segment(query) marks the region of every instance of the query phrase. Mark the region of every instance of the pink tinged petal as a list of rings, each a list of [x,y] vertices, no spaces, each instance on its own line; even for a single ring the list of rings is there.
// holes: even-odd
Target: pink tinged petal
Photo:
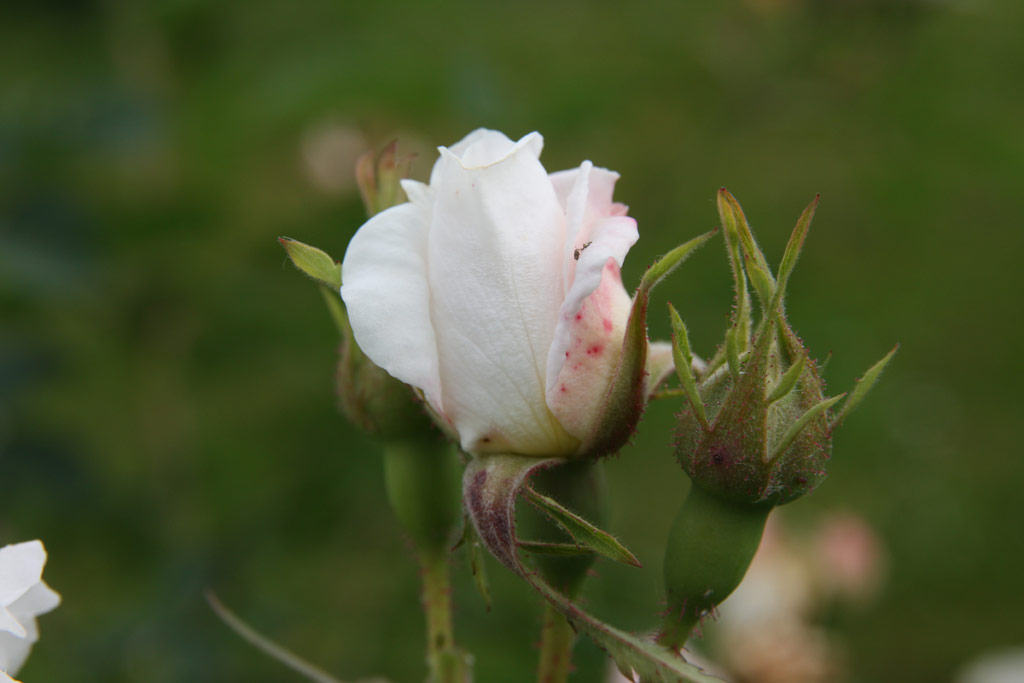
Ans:
[[[605,262],[599,287],[580,306],[563,327],[571,341],[562,353],[561,362],[547,391],[547,401],[551,410],[569,433],[584,443],[588,443],[596,428],[596,423],[604,407],[604,399],[619,362],[624,335],[632,300],[622,285],[619,267],[614,258],[608,258]]]
[[[430,315],[430,292],[427,274],[427,246],[430,214],[422,206],[406,203],[383,211],[364,224],[350,242],[343,262],[341,295],[345,302],[355,339],[362,350],[372,361],[398,379],[421,389],[430,405],[440,413],[442,401],[436,338]]]
[[[37,540],[4,546],[0,551],[0,606],[5,607],[9,606],[40,580],[47,555],[42,543]]]
[[[614,187],[619,177],[618,173],[599,167],[591,167],[588,172],[587,191],[587,218],[589,222],[610,215],[625,215],[625,206],[612,201]],[[568,197],[577,182],[577,178],[583,169],[582,165],[580,168],[561,171],[550,174],[550,179],[562,206],[566,210],[568,202]],[[591,162],[584,162],[589,167]]]
[[[626,254],[638,237],[636,221],[627,217],[610,217],[598,222],[589,232],[587,245],[578,251],[578,260],[574,260],[574,277],[568,293],[560,308],[558,320],[546,365],[546,390],[549,394],[566,360],[566,355],[574,341],[574,335],[580,334],[580,324],[584,319],[577,318],[585,300],[593,294],[601,283],[609,260],[616,264],[616,272],[623,262]],[[614,326],[624,325],[628,314],[628,305],[625,313],[616,313],[623,319],[611,321]],[[628,303],[629,298],[621,284],[622,277],[618,276],[618,288]],[[608,334],[603,320],[589,321]],[[587,330],[582,336],[592,336]]]
[[[444,411],[453,421],[467,452],[508,452],[551,455],[572,453],[578,445],[548,410],[544,387],[545,368],[562,297],[561,269],[565,227],[563,212],[538,157],[541,137],[533,133],[506,150],[488,136],[475,141],[465,149],[463,161],[444,147],[431,184],[438,189],[429,239],[429,271],[433,322],[437,335]]]
[[[584,231],[584,221],[586,217],[590,178],[592,167],[591,162],[585,160],[573,175],[575,183],[563,202],[560,198],[561,204],[566,215],[566,226],[565,243],[562,268],[563,274],[563,298],[569,294],[570,286],[574,279],[576,262],[580,255],[580,251],[586,243],[581,238]]]

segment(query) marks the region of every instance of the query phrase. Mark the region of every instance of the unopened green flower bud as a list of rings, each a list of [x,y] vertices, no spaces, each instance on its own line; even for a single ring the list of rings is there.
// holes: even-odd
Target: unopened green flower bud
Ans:
[[[409,386],[396,379],[372,362],[359,348],[351,334],[351,329],[345,328],[339,351],[340,355],[336,381],[340,410],[350,420],[372,435],[384,439],[402,439],[437,432],[422,403]],[[328,295],[337,300],[340,307],[340,299],[333,292]]]
[[[813,362],[785,320],[766,320],[745,352],[735,376],[725,363],[698,388],[705,418],[702,423],[690,403],[679,414],[677,457],[694,484],[727,500],[742,503],[781,505],[812,491],[825,476],[825,464],[830,456],[832,423],[828,408],[842,397],[825,398],[824,385]]]
[[[717,200],[736,288],[736,309],[722,347],[699,377],[693,374],[687,331],[674,309],[670,311],[674,335],[674,360],[687,400],[678,418],[677,458],[693,482],[692,490],[670,534],[665,563],[668,610],[661,642],[680,647],[695,624],[730,594],[742,578],[760,540],[765,520],[771,509],[811,492],[824,478],[834,430],[869,391],[895,350],[865,373],[839,412],[830,411],[846,394],[828,398],[818,369],[788,322],[783,307],[785,289],[805,239],[817,203],[817,199],[800,215],[776,275],[771,272],[737,201],[723,187]],[[748,277],[758,298],[762,315],[756,328],[752,328]]]

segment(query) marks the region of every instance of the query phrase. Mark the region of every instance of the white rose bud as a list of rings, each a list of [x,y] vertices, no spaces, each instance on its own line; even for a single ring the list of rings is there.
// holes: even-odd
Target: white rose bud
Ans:
[[[464,451],[477,454],[498,453],[571,457],[609,449],[609,444],[594,445],[594,435],[608,428],[607,396],[621,358],[631,300],[619,276],[625,254],[638,238],[636,223],[611,197],[618,174],[584,162],[579,168],[549,175],[539,161],[543,138],[535,132],[514,143],[501,133],[480,129],[449,148],[442,147],[428,184],[409,181],[401,183],[411,202],[385,210],[368,221],[352,239],[343,262],[341,291],[358,345],[373,362],[397,378],[419,389],[440,421],[456,433]],[[635,422],[637,411],[623,408],[624,418]]]

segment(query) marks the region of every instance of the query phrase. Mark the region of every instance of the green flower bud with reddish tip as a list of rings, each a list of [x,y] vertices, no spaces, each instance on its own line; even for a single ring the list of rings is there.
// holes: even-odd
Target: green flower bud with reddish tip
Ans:
[[[720,349],[699,377],[694,375],[686,326],[673,308],[670,313],[674,336],[674,362],[687,399],[678,417],[676,456],[693,483],[691,491],[670,533],[665,562],[668,609],[659,642],[671,647],[681,647],[695,625],[725,599],[740,582],[760,540],[766,518],[773,507],[788,503],[812,491],[824,478],[832,444],[832,434],[873,385],[896,349],[865,373],[838,412],[831,410],[846,394],[828,398],[818,368],[788,322],[783,308],[785,289],[800,252],[817,204],[817,199],[800,215],[776,275],[771,272],[737,201],[723,188],[719,194],[718,204],[735,285],[736,301],[733,319]],[[757,296],[762,314],[756,329],[752,325],[748,278]]]
[[[388,208],[404,203],[405,195],[401,188],[401,180],[407,178],[412,162],[415,158],[414,154],[398,155],[397,150],[397,139],[378,152],[371,150],[361,156],[356,165],[356,180],[368,215],[373,216]]]

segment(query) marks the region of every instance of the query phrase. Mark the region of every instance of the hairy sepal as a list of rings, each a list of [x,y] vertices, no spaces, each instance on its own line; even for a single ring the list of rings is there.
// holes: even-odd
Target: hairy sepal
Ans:
[[[575,629],[590,637],[611,656],[621,671],[635,671],[643,683],[708,683],[720,681],[666,649],[608,625],[582,609],[541,578],[538,573],[523,564],[519,556],[519,541],[516,535],[515,503],[520,491],[534,472],[566,462],[560,459],[547,459],[510,455],[488,455],[474,458],[466,468],[463,481],[464,504],[481,540],[496,558],[524,579],[546,600],[562,613]]]

